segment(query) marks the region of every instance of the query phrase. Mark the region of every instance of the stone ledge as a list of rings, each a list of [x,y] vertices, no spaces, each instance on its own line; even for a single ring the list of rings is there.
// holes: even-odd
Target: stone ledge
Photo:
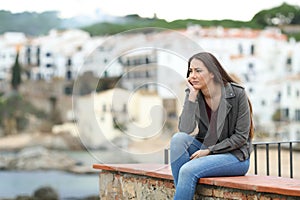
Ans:
[[[300,197],[300,179],[293,179],[278,177],[267,176],[249,175],[245,176],[225,177],[221,177],[201,178],[199,182],[201,184],[220,187],[233,188],[241,190],[245,190],[260,193],[267,193],[279,195],[289,196]],[[106,171],[110,171],[114,173],[125,173],[143,176],[150,177],[158,179],[173,180],[173,179],[169,165],[157,164],[94,164],[92,168]]]
[[[249,190],[257,192],[270,193],[291,196],[300,196],[300,180],[286,178],[269,176],[247,175],[246,176],[226,177],[222,177],[202,178],[199,182],[202,184],[220,186],[239,189],[244,190]]]
[[[173,178],[169,165],[155,164],[94,164],[92,168],[97,169],[109,171],[114,171],[118,172],[129,173],[138,175],[142,175],[152,177],[164,179],[173,180]]]

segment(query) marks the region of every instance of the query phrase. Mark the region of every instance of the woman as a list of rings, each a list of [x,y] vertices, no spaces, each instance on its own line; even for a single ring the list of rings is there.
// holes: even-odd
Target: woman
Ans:
[[[243,88],[234,81],[222,67],[218,60],[211,54],[206,52],[202,52],[192,56],[188,62],[187,83],[186,96],[183,109],[179,121],[179,132],[172,137],[170,148],[171,167],[176,190],[174,199],[187,200],[193,198],[198,179],[204,177],[245,175],[249,168],[249,159],[252,149],[251,140],[253,136],[252,115],[251,105]],[[198,132],[195,136],[189,135],[194,131],[197,126]]]

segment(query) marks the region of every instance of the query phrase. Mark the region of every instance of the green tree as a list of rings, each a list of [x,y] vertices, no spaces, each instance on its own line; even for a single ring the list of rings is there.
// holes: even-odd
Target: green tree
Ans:
[[[278,122],[282,120],[281,117],[281,113],[280,109],[275,109],[277,110],[273,113],[272,118],[273,121]]]
[[[21,131],[26,130],[30,124],[29,125],[29,120],[28,116],[33,116],[38,119],[48,121],[47,114],[43,111],[37,108],[30,102],[25,99],[19,92],[13,91],[5,95],[0,96],[0,125],[4,132],[4,135],[7,135],[16,134]]]
[[[19,53],[18,51],[16,57],[15,62],[12,68],[12,74],[11,85],[13,89],[17,91],[19,86],[21,83],[21,65],[19,63]]]
[[[286,3],[281,4],[283,5],[266,10],[263,10],[259,12],[253,17],[252,21],[263,27],[270,25],[274,25],[291,24],[299,24],[300,22],[300,7],[295,5],[290,5]]]
[[[58,16],[59,13],[56,11],[48,11],[41,13],[32,12],[12,13],[8,11],[0,10],[0,34],[11,31],[12,32],[22,32],[28,35],[34,36],[39,35],[46,34],[52,29],[56,29],[60,27],[62,20]]]

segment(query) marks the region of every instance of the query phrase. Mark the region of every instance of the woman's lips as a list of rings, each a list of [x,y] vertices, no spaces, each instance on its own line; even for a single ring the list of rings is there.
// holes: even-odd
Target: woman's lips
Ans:
[[[198,85],[200,83],[197,81],[191,81],[192,85]]]

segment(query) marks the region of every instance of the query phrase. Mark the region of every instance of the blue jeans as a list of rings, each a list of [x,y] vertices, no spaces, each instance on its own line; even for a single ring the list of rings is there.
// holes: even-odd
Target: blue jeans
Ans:
[[[196,151],[202,148],[202,149],[206,148],[202,144],[202,143],[192,136],[185,133],[180,132],[175,134],[172,138],[170,146],[170,150],[171,168],[174,179],[174,182],[176,191],[174,196],[174,200],[192,200],[194,195],[198,180],[203,177],[226,176],[230,176],[245,175],[249,168],[249,159],[244,161],[240,161],[233,155],[229,153],[209,155],[204,157],[201,157],[196,159],[190,160],[190,156]]]

